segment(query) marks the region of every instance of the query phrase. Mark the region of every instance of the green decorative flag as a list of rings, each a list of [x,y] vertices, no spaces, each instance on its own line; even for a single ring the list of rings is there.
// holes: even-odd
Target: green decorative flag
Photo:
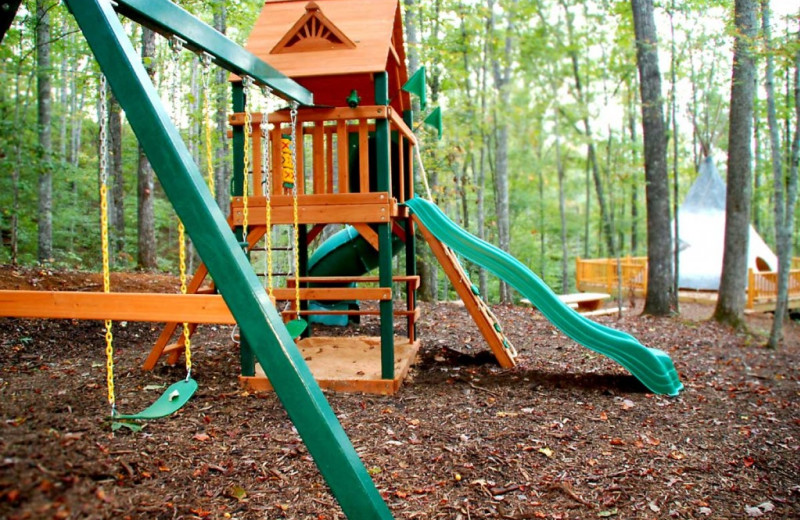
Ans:
[[[423,66],[418,68],[416,72],[411,77],[402,87],[402,90],[418,96],[420,100],[420,106],[422,110],[425,110],[427,105],[426,90],[425,68]]]
[[[441,108],[437,107],[425,118],[423,122],[437,129],[438,133],[438,139],[441,139],[442,135],[442,121]]]

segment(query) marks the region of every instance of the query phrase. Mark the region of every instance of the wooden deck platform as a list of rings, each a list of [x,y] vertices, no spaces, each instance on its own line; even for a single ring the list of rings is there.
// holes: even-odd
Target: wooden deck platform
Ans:
[[[381,343],[379,337],[357,336],[359,337],[314,337],[302,339],[298,346],[308,366],[321,388],[339,392],[358,392],[383,395],[392,395],[397,392],[415,359],[419,346],[419,341],[410,342],[406,337],[395,337],[395,359],[394,370],[395,376],[393,380],[381,379]],[[255,377],[240,377],[240,382],[244,388],[250,391],[267,391],[273,389],[261,368],[257,363]]]

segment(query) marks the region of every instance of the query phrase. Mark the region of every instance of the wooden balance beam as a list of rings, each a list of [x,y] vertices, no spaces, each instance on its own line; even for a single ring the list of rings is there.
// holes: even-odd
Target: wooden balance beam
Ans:
[[[22,318],[100,320],[158,322],[235,324],[235,322],[222,297],[216,294],[113,293],[57,291],[7,291],[0,291],[0,316]],[[299,290],[302,299],[329,300],[361,299],[366,300],[391,300],[391,288],[304,288]],[[296,293],[293,289],[275,289],[274,294],[277,299],[292,299]]]

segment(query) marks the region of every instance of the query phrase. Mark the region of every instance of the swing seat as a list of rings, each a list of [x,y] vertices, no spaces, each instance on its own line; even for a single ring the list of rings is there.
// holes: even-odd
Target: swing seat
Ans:
[[[177,381],[166,389],[164,393],[151,405],[139,413],[133,414],[118,414],[111,418],[117,420],[147,420],[163,418],[176,412],[186,404],[198,388],[198,383],[193,379]]]
[[[292,339],[296,339],[307,329],[308,323],[303,319],[294,319],[285,324]]]

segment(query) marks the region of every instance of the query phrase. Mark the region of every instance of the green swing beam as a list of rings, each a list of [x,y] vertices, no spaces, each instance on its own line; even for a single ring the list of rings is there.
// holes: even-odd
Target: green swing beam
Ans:
[[[94,54],[176,212],[183,222],[193,242],[256,357],[264,368],[288,414],[345,514],[349,519],[388,519],[392,516],[347,436],[258,280],[223,216],[209,192],[199,170],[162,104],[117,16],[108,0],[65,0]],[[177,13],[176,8],[164,0],[148,0],[147,15]],[[194,39],[193,45],[216,56],[220,55],[221,49],[212,47],[218,41],[210,38],[208,42]],[[201,21],[186,19],[183,28],[201,26]],[[287,78],[278,82],[262,76],[261,80],[271,85],[292,81]],[[125,5],[144,4],[139,2],[118,2]],[[302,92],[298,86],[292,89],[295,94]],[[243,70],[249,75],[254,75],[252,70]]]
[[[195,52],[201,51],[213,56],[216,63],[223,68],[239,76],[249,76],[258,84],[268,86],[273,89],[273,93],[287,100],[297,101],[300,105],[309,106],[313,105],[313,94],[216,30],[195,18],[192,14],[167,0],[116,0],[114,8],[118,13],[167,37],[176,36],[185,41],[185,48]]]

